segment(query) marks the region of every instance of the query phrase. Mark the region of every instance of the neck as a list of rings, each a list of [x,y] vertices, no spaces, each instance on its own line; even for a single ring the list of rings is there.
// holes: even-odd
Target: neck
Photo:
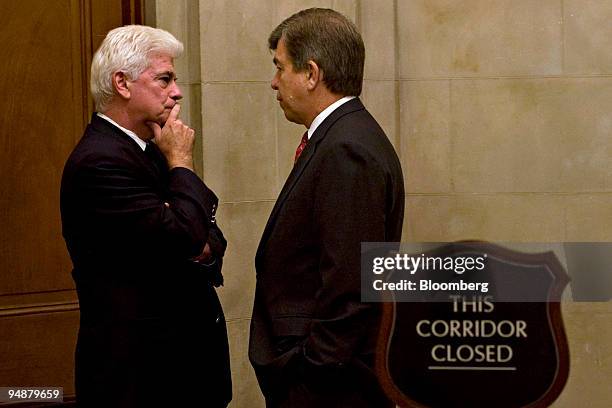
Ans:
[[[147,143],[153,136],[150,128],[146,124],[142,124],[131,118],[126,107],[121,107],[112,105],[100,113],[106,115],[120,126],[133,132],[141,139]]]
[[[313,108],[305,126],[309,128],[316,117],[328,107],[337,101],[344,97],[344,95],[337,94],[326,92],[322,93],[318,96],[313,104]]]

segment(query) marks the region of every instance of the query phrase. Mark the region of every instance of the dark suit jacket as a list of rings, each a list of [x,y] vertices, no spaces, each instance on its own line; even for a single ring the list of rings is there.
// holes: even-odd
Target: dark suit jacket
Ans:
[[[63,234],[74,265],[73,273],[80,304],[80,326],[76,354],[76,382],[77,400],[83,406],[121,407],[171,405],[191,401],[190,406],[224,406],[231,398],[231,384],[225,321],[217,295],[206,274],[200,272],[189,259],[201,252],[213,226],[210,222],[217,204],[217,198],[193,172],[182,167],[168,171],[164,157],[155,145],[149,145],[146,153],[120,129],[94,114],[82,138],[67,161],[62,178],[61,203]]]
[[[356,98],[344,104],[327,117],[315,131],[289,176],[273,209],[259,245],[256,257],[257,282],[250,341],[249,356],[258,376],[264,395],[273,395],[279,381],[294,375],[288,367],[299,366],[301,371],[311,371],[311,375],[338,384],[338,380],[324,374],[337,372],[336,367],[349,367],[349,371],[362,370],[365,377],[372,364],[379,319],[379,305],[360,302],[360,243],[368,241],[400,241],[404,209],[403,178],[399,160],[391,144],[375,120],[365,109],[360,100]]]

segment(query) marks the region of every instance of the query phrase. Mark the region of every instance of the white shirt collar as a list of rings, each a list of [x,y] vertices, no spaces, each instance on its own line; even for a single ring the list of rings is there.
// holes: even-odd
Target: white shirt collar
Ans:
[[[141,139],[132,131],[121,126],[107,116],[101,113],[97,112],[97,116],[107,121],[117,127],[125,133],[135,141],[140,147],[143,151],[145,150],[147,143]]]
[[[334,111],[342,105],[347,102],[355,98],[355,96],[345,96],[330,105],[320,113],[316,116],[308,130],[308,139],[310,139],[319,125]]]

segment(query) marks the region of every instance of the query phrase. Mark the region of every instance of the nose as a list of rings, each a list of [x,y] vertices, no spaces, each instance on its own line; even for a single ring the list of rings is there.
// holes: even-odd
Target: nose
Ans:
[[[272,89],[274,90],[278,90],[278,78],[276,74],[272,79],[270,84]]]
[[[174,100],[177,101],[183,98],[183,96],[181,90],[179,86],[176,82],[172,81],[172,89],[170,90],[169,97]]]

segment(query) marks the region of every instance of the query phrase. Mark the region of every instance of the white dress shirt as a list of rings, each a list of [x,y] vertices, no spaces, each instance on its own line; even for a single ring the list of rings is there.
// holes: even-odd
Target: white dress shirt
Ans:
[[[334,111],[342,105],[347,102],[355,98],[355,96],[345,96],[330,105],[320,113],[316,116],[308,130],[308,139],[310,139],[319,125]]]
[[[101,118],[107,121],[117,127],[125,133],[134,140],[136,141],[136,142],[140,147],[143,151],[145,150],[147,143],[141,139],[132,131],[122,127],[114,121],[107,116],[101,113],[97,112],[97,115]]]

